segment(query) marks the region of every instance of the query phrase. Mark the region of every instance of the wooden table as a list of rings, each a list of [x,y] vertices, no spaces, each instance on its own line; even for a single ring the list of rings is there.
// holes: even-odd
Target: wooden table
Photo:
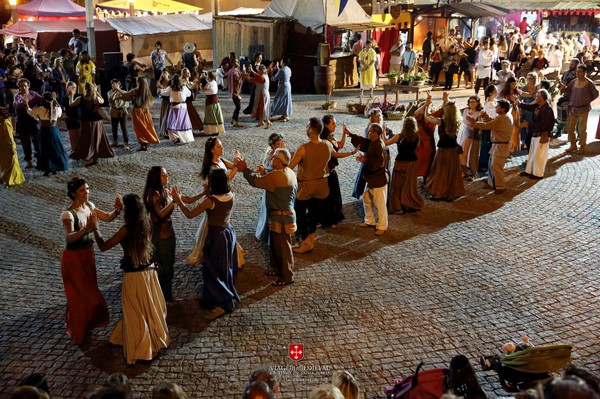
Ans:
[[[420,93],[430,93],[434,86],[428,85],[405,85],[398,84],[394,85],[383,85],[384,93],[384,98],[383,100],[384,104],[387,100],[388,91],[395,91],[396,96],[396,100],[395,102],[397,107],[399,100],[399,92],[410,93],[416,93],[416,101],[418,101]]]

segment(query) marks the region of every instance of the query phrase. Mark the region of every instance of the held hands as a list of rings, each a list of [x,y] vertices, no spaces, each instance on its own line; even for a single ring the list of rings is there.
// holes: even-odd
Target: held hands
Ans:
[[[182,202],[181,201],[181,194],[179,189],[177,188],[179,187],[173,187],[171,190],[171,196],[172,196],[174,201],[178,203]]]
[[[361,156],[356,157],[357,162],[362,163],[364,163],[366,161],[366,157],[365,155],[361,155]]]
[[[121,195],[117,194],[115,198],[114,206],[112,206],[116,209],[121,210],[123,209],[123,204]]]
[[[234,164],[238,169],[238,170],[243,171],[247,169],[247,164],[245,160],[241,158],[237,158]]]
[[[449,98],[449,93],[446,91],[444,91],[442,96],[443,102],[447,102]]]
[[[87,232],[94,231],[94,232],[98,231],[98,217],[96,211],[93,211],[88,218],[87,222],[86,227]]]
[[[520,123],[519,127],[522,128],[528,128],[528,126],[529,126],[527,121],[524,121]]]

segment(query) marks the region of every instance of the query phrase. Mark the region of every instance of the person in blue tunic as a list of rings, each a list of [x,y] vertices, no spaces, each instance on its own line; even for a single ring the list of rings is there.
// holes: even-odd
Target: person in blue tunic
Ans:
[[[208,178],[208,195],[193,209],[189,210],[183,202],[178,188],[173,188],[172,193],[173,198],[185,215],[189,218],[196,217],[206,210],[208,222],[208,230],[203,249],[203,278],[202,303],[203,307],[211,311],[206,317],[212,319],[232,312],[235,306],[235,301],[240,302],[240,298],[235,287],[238,268],[238,261],[236,245],[236,235],[230,223],[230,217],[234,202],[234,195],[231,191],[229,179],[225,170],[218,168],[210,171]]]
[[[274,81],[278,81],[278,88],[272,103],[271,116],[276,115],[280,115],[280,117],[275,120],[287,122],[293,113],[292,108],[292,94],[290,81],[292,73],[289,67],[289,57],[284,57],[281,61],[276,63],[274,67],[276,72],[272,79]]]

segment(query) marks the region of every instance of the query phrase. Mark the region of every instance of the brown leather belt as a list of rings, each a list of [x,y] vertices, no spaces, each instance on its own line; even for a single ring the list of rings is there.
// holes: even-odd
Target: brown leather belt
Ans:
[[[271,216],[290,216],[294,214],[294,212],[292,211],[272,211],[268,214]]]

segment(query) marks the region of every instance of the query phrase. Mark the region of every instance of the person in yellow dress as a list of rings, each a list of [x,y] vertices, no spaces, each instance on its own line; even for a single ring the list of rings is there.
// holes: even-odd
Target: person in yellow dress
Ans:
[[[13,135],[13,128],[8,110],[5,108],[0,107],[0,176],[2,181],[6,187],[23,184],[25,182],[25,178],[19,165],[18,157],[15,143]]]
[[[90,57],[87,51],[82,51],[80,54],[80,60],[76,66],[76,72],[78,76],[78,93],[83,95],[84,91],[85,83],[95,83],[94,80],[96,72],[96,67],[93,61],[91,61]]]
[[[360,85],[361,91],[360,96],[363,97],[364,91],[366,89],[370,89],[370,97],[373,98],[373,90],[375,86],[376,81],[375,62],[376,57],[376,53],[372,47],[373,43],[371,40],[368,40],[365,47],[363,48],[359,54],[359,59],[361,68],[360,79]]]

